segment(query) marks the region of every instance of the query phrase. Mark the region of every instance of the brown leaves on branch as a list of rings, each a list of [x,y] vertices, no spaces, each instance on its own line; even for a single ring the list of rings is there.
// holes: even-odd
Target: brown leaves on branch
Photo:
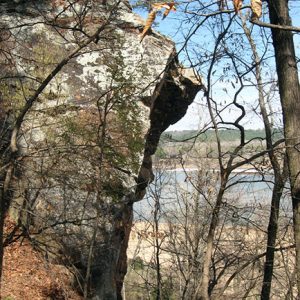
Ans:
[[[151,28],[152,25],[156,17],[157,11],[158,11],[165,8],[164,14],[163,15],[163,19],[167,17],[170,11],[176,11],[175,3],[173,2],[166,2],[164,3],[156,3],[152,4],[152,9],[148,15],[145,26],[141,35],[141,37],[140,41],[142,41],[145,36]]]
[[[171,10],[176,11],[175,3],[173,2],[169,3],[168,3],[165,11],[163,15],[163,18],[161,19],[165,19],[168,15]]]
[[[165,19],[171,11],[176,11],[175,2],[166,2],[162,3],[156,3],[152,4],[152,9],[148,15],[145,26],[141,34],[141,38],[140,41],[142,41],[150,29],[156,17],[157,12],[162,9],[166,9],[165,10],[163,14],[163,19]],[[252,12],[251,19],[253,20],[258,19],[261,17],[262,13],[262,0],[251,0],[251,8]],[[242,8],[243,2],[243,1],[244,0],[233,0],[234,9],[237,14]],[[219,9],[222,10],[227,6],[227,0],[218,0]]]
[[[236,13],[238,13],[242,7],[243,1],[244,0],[233,0],[233,2],[234,8]]]
[[[262,13],[262,0],[251,0],[251,8],[252,12],[251,19],[257,19],[261,17]],[[243,0],[233,0],[234,9],[237,14],[240,10],[241,10],[243,2]]]
[[[225,9],[226,6],[227,8],[227,0],[218,0],[218,4],[219,8],[221,11]]]
[[[261,17],[262,13],[262,0],[251,0],[251,4],[252,14],[251,19],[257,19]]]

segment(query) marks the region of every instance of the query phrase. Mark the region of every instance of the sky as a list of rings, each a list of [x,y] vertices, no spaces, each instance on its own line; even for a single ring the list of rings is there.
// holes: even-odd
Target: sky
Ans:
[[[185,17],[186,21],[183,23],[181,22],[182,14],[179,7],[177,12],[170,12],[167,18],[162,21],[159,15],[156,18],[156,22],[154,29],[169,37],[175,41],[176,45],[177,51],[181,50],[183,42],[191,27],[193,28],[197,25],[193,19],[189,20]],[[186,115],[178,122],[174,125],[170,126],[167,130],[178,130],[198,129],[203,128],[204,125],[209,123],[209,115],[203,97],[203,93],[199,92],[193,104],[190,105]],[[260,115],[254,112],[257,101],[257,91],[252,88],[247,88],[239,95],[238,102],[245,104],[248,115],[241,124],[247,129],[256,129],[263,128],[263,124]],[[223,82],[217,79],[215,79],[212,97],[217,100],[218,104],[222,109],[222,102],[227,103],[231,103],[235,90],[229,82]],[[206,27],[201,27],[194,36],[194,39],[189,42],[190,49],[197,55],[197,45],[209,47],[211,35],[207,35],[208,31]],[[292,9],[291,14],[294,26],[300,26],[300,1],[291,0]],[[240,115],[240,110],[232,106],[222,112],[222,117],[227,121],[232,121]],[[272,103],[272,108],[276,113],[275,122],[278,126],[282,126],[279,99],[278,95],[274,95],[274,99]],[[269,68],[270,76],[276,80],[275,69],[274,59],[272,58]],[[299,34],[295,36],[295,45],[297,54],[300,54],[300,38]],[[139,9],[134,11],[146,19],[148,11]],[[267,9],[264,5],[263,10],[264,14],[262,18],[263,22],[268,22]],[[184,51],[179,56],[180,61],[184,63],[186,57]],[[224,65],[219,65],[221,75]],[[256,25],[253,30],[259,29]],[[216,70],[216,77],[218,74],[219,70]],[[208,67],[203,66],[203,70]],[[204,53],[203,49],[200,50]]]

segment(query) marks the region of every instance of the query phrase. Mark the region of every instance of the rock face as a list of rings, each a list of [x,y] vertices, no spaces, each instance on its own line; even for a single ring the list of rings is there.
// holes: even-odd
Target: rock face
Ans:
[[[171,41],[157,33],[153,32],[140,43],[139,35],[144,21],[134,14],[126,1],[74,1],[48,1],[5,1],[1,4],[1,49],[6,49],[12,59],[8,63],[2,56],[1,63],[7,79],[0,82],[6,88],[1,95],[5,110],[2,117],[9,114],[12,120],[16,117],[32,93],[38,89],[46,76],[72,51],[81,45],[99,29],[99,34],[72,59],[63,68],[47,86],[25,118],[18,141],[20,164],[14,185],[14,198],[11,205],[11,214],[20,219],[32,239],[48,257],[76,269],[76,284],[86,298],[99,299],[121,299],[122,282],[126,272],[126,251],[132,220],[132,204],[142,199],[146,188],[153,178],[151,156],[155,153],[161,133],[170,125],[176,123],[184,114],[200,88],[192,79],[183,74],[177,60],[174,45]]]

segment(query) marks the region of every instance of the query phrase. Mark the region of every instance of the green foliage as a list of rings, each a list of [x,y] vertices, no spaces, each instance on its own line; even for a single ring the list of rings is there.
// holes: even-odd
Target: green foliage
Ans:
[[[47,109],[47,114],[55,120],[55,125],[46,128],[47,143],[57,150],[57,157],[63,169],[64,173],[72,183],[85,189],[101,192],[101,196],[109,198],[118,202],[124,195],[124,181],[127,175],[121,171],[137,172],[139,167],[140,159],[144,144],[142,132],[142,121],[140,107],[134,95],[136,88],[132,80],[124,75],[125,66],[123,56],[116,45],[116,51],[112,53],[106,63],[108,72],[107,77],[110,82],[105,89],[97,86],[99,95],[104,95],[96,99],[89,100],[89,106],[74,108],[70,105],[62,105]],[[56,169],[57,175],[53,171],[53,176],[57,176],[61,179],[59,174],[62,170]],[[68,156],[59,151],[64,148]],[[86,170],[82,170],[83,165]]]
[[[28,98],[30,98],[40,83],[51,71],[58,62],[59,59],[62,55],[63,50],[52,42],[50,47],[45,47],[49,42],[45,34],[41,33],[37,38],[37,39],[30,50],[30,54],[27,53],[23,54],[25,58],[27,54],[30,55],[30,60],[26,59],[20,60],[18,64],[22,65],[22,69],[26,71],[26,76],[21,76],[18,74],[10,74],[7,79],[0,80],[1,100],[1,105],[4,111],[10,111],[16,116],[24,106]],[[44,98],[52,100],[58,98],[57,94],[47,88],[40,97],[40,102],[44,96]],[[57,87],[59,80],[59,75],[51,83],[53,88],[56,82]]]
[[[158,147],[155,153],[155,156],[160,159],[164,159],[167,158],[167,154],[163,148],[164,147],[159,146]]]
[[[173,300],[178,299],[177,295],[175,293],[176,289],[173,282],[171,277],[167,277],[162,279],[162,286],[160,298],[162,300]],[[151,292],[151,299],[155,300],[156,298],[157,300],[157,291],[154,287],[152,294]]]
[[[8,81],[2,81],[0,84],[1,95],[2,97],[1,105],[4,111],[9,111],[14,112],[15,116],[19,110],[22,109],[23,105],[24,105],[24,101],[30,94],[29,85],[21,81],[12,79]]]
[[[133,78],[128,78],[125,75],[126,66],[121,51],[116,51],[114,58],[110,60],[109,69],[108,69],[112,77],[113,93],[113,97],[110,101],[116,117],[116,126],[117,130],[122,137],[123,145],[120,146],[128,150],[126,151],[119,152],[119,157],[118,162],[121,163],[121,167],[131,167],[136,173],[139,167],[139,156],[143,150],[144,142],[141,134],[142,130],[141,111],[134,95],[136,88]],[[120,42],[122,46],[121,40]]]
[[[133,267],[132,268],[137,271],[140,270],[144,270],[145,267],[144,262],[138,255],[136,258],[131,260],[130,262],[129,260],[129,264]]]

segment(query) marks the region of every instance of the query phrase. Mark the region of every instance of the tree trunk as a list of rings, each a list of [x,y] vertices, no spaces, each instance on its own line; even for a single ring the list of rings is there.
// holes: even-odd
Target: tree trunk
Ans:
[[[297,281],[298,295],[300,291],[300,179],[298,175],[300,168],[300,153],[298,149],[300,141],[299,127],[300,125],[300,91],[298,73],[292,32],[276,29],[272,29],[273,42],[275,53],[279,90],[283,112],[284,130],[288,162],[293,208],[294,233],[296,246],[296,265]],[[288,0],[269,0],[269,10],[271,23],[278,25],[291,25],[288,8]]]
[[[272,140],[272,127],[266,107],[263,85],[260,58],[257,51],[256,45],[251,35],[251,32],[246,25],[246,19],[242,19],[243,28],[251,47],[255,63],[255,74],[259,98],[260,109],[264,124],[266,136],[266,146],[269,151],[268,154],[274,173],[274,185],[272,195],[270,214],[267,235],[267,247],[264,267],[263,282],[261,293],[261,299],[266,300],[270,299],[271,286],[273,274],[276,240],[277,236],[280,202],[286,180],[286,159],[281,171],[281,168],[279,159],[276,155]]]
[[[2,188],[0,190],[0,296],[1,294],[1,288],[3,263],[4,249],[4,225],[5,211],[4,206],[5,208],[5,194]],[[5,180],[1,180],[0,182],[3,183],[4,181]]]
[[[6,213],[10,199],[10,185],[14,169],[12,164],[10,164],[7,168],[4,174],[0,176],[0,183],[2,187],[1,186],[0,193],[0,299],[1,297],[1,286],[3,271],[3,267],[4,245],[4,222],[6,214]]]
[[[284,182],[278,178],[275,182],[272,195],[271,210],[269,219],[268,232],[267,245],[265,261],[264,267],[264,271],[263,284],[261,292],[261,299],[266,300],[270,299],[271,286],[273,274],[274,263],[275,249],[278,226],[279,209],[280,201],[284,186]]]
[[[210,268],[212,260],[214,241],[215,235],[219,220],[219,215],[225,190],[226,184],[228,180],[228,173],[220,175],[222,176],[221,180],[221,184],[213,210],[211,219],[210,226],[207,238],[207,243],[204,256],[203,263],[201,279],[200,285],[197,288],[194,299],[205,300],[209,300],[210,296],[208,292],[209,288],[210,276]]]

